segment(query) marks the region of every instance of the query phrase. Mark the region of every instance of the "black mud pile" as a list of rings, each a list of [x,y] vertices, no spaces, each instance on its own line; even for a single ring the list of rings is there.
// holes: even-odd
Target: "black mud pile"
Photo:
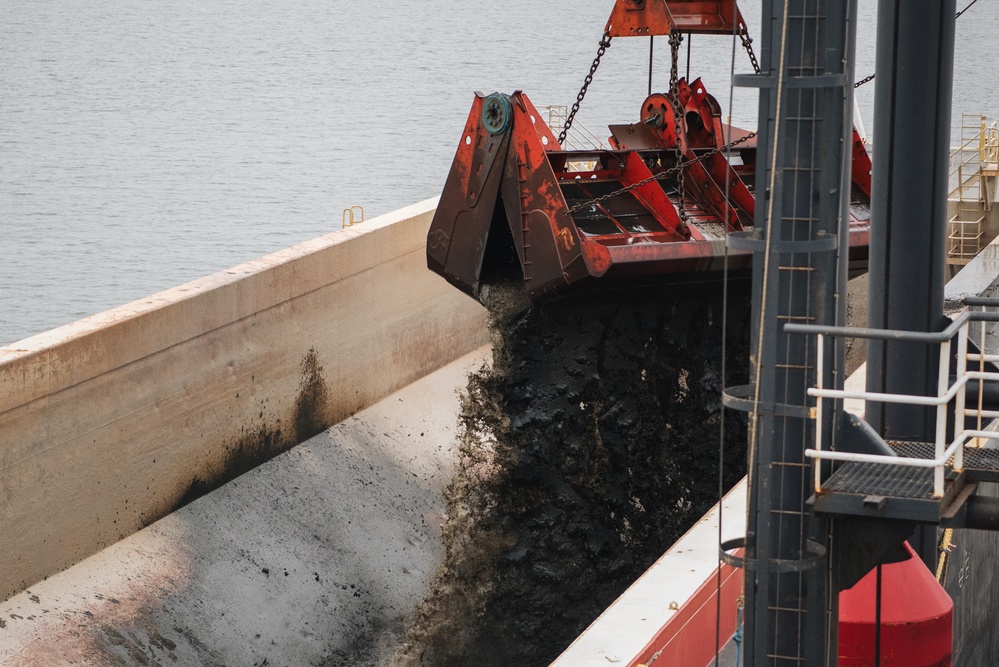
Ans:
[[[471,375],[463,404],[462,472],[448,491],[449,518],[445,528],[446,563],[396,663],[400,665],[547,665],[717,500],[722,338],[722,296],[717,292],[583,294],[533,308],[513,290],[493,288],[489,301],[494,345],[494,367]],[[749,299],[747,287],[729,291],[727,384],[746,383]],[[745,469],[745,425],[738,414],[726,410],[726,488],[740,479]]]

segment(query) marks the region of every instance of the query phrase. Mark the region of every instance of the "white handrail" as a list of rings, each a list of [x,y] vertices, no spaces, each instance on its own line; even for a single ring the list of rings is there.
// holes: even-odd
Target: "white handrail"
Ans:
[[[825,451],[818,451],[814,449],[808,449],[804,452],[806,457],[815,459],[875,463],[889,465],[900,465],[912,467],[933,467],[942,466],[961,449],[965,442],[973,438],[982,438],[994,440],[999,439],[999,431],[964,430],[960,433],[941,455],[933,459],[894,456],[881,454],[868,454],[847,452]]]
[[[980,400],[978,408],[968,409],[966,403],[967,383],[972,380],[999,380],[999,373],[968,369],[968,361],[979,361],[979,369],[985,361],[999,361],[999,355],[968,353],[970,319],[957,330],[957,366],[955,379],[951,383],[950,372],[952,338],[940,343],[937,388],[937,396],[928,396],[834,389],[823,387],[825,334],[816,333],[817,351],[817,386],[807,390],[808,395],[817,398],[813,414],[815,421],[815,447],[804,452],[806,457],[814,459],[814,486],[817,493],[822,491],[821,461],[863,462],[934,469],[934,497],[943,497],[946,467],[949,460],[956,473],[964,469],[964,443],[973,438],[999,440],[999,431],[985,431],[980,428],[981,418],[999,418],[999,411],[982,410]],[[934,458],[930,459],[877,454],[865,454],[824,450],[823,422],[827,413],[824,407],[824,399],[860,399],[884,403],[935,406]],[[967,416],[979,416],[979,428],[961,430],[950,444],[946,442],[947,420],[947,406],[954,399],[955,424],[962,424]]]
[[[824,334],[817,334],[817,356],[816,369],[818,397],[816,403],[816,450],[821,453],[822,449],[823,409],[823,398],[824,354]],[[816,493],[821,492],[821,466],[815,464],[814,469],[814,489]],[[808,457],[808,449],[804,454]]]
[[[868,399],[877,402],[887,403],[932,406],[945,405],[951,401],[960,389],[966,384],[969,377],[961,377],[943,395],[935,396],[928,396],[871,392],[811,388],[807,390],[808,395],[815,397],[854,399]]]
[[[976,353],[969,353],[967,356],[968,361],[972,361],[999,362],[999,355],[986,354],[984,355]]]

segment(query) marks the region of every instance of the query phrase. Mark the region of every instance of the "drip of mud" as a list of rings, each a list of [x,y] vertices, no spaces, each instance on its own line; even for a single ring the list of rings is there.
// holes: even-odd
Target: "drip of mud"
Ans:
[[[447,492],[449,519],[444,527],[446,554],[444,565],[393,665],[547,665],[718,499],[718,448],[721,413],[726,421],[724,486],[728,488],[744,475],[746,430],[741,414],[721,410],[722,297],[719,290],[625,293],[584,293],[532,307],[516,288],[492,286],[483,300],[490,309],[494,365],[470,376],[462,411],[462,470]],[[737,283],[729,288],[726,385],[748,382],[749,286]]]

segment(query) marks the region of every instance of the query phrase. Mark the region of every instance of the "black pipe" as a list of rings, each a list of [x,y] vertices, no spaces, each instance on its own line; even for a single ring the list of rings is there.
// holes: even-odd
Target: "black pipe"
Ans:
[[[953,68],[955,0],[927,0],[920,2],[879,1],[878,15],[871,225],[869,268],[869,328],[932,332],[942,317],[945,276],[946,209]],[[937,350],[915,343],[874,340],[868,344],[867,390],[878,392],[936,394]],[[866,417],[883,437],[898,440],[928,441],[932,440],[934,409],[917,406],[875,404]]]
[[[999,531],[999,498],[987,496],[974,495],[967,499],[965,523],[966,528],[994,531]]]
[[[933,332],[942,316],[945,275],[947,184],[955,34],[955,0],[926,0],[919,2],[879,0],[878,15],[870,251],[869,256],[869,328]],[[872,340],[868,345],[867,389],[874,392],[936,394],[938,349],[910,342]],[[865,416],[884,439],[931,442],[935,410],[922,406],[874,403]],[[910,540],[930,568],[936,557],[936,528],[922,526]]]
[[[648,84],[648,96],[652,96],[653,65],[654,39],[654,35],[650,35],[650,40],[649,61]]]

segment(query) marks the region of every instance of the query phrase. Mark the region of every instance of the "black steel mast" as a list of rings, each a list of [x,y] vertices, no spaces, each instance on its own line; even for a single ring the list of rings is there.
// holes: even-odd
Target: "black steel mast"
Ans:
[[[871,212],[869,326],[873,328],[931,332],[939,330],[943,314],[947,189],[955,30],[955,0],[912,2],[881,0],[878,9],[877,68],[874,131],[874,161],[877,165],[872,180]],[[871,341],[868,350],[868,391],[936,395],[937,360],[932,346],[896,341]],[[867,414],[867,421],[888,439],[932,441],[933,409],[914,405],[876,403]],[[908,296],[915,292],[925,297],[917,299],[892,297]]]
[[[928,332],[942,330],[945,273],[947,184],[955,33],[955,0],[930,0],[913,2],[879,1],[878,21],[874,132],[874,155],[869,272],[869,324],[871,328]],[[867,389],[874,392],[936,395],[938,347],[911,342],[871,340],[868,345]],[[916,405],[872,403],[865,417],[884,439],[924,442],[933,441],[934,409]],[[936,555],[936,528],[928,526],[917,531],[913,545],[931,568]]]
[[[763,0],[761,74],[736,77],[736,85],[760,87],[759,148],[757,159],[755,232],[749,237],[732,236],[728,245],[754,251],[754,321],[751,352],[752,382],[743,395],[750,407],[749,511],[746,546],[746,665],[761,666],[821,665],[831,656],[835,665],[836,595],[830,594],[825,555],[828,545],[828,523],[812,518],[805,502],[810,493],[810,468],[803,452],[814,440],[814,423],[810,418],[808,388],[817,384],[815,339],[783,333],[785,323],[844,324],[847,271],[847,223],[856,8],[854,0]],[[830,347],[824,354],[825,386],[842,386],[842,347]]]

